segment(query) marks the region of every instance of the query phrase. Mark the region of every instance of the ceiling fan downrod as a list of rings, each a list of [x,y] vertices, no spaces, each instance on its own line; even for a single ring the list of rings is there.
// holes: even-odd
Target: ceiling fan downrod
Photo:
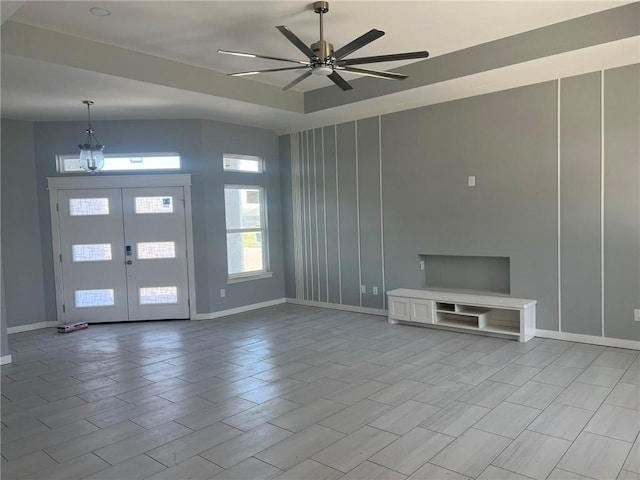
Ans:
[[[316,75],[327,76],[333,73],[333,56],[334,50],[332,44],[324,40],[323,15],[329,11],[329,5],[328,1],[316,1],[313,5],[315,14],[316,12],[319,16],[319,23],[320,39],[315,43],[310,46],[311,49],[317,57],[316,61],[312,62],[311,68],[311,72]]]

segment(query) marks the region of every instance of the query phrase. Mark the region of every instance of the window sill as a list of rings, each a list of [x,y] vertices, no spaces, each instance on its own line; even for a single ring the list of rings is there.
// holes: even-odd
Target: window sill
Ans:
[[[229,276],[227,280],[227,284],[231,284],[263,279],[267,278],[271,278],[273,274],[272,272],[251,272],[253,273],[240,274],[232,276]]]

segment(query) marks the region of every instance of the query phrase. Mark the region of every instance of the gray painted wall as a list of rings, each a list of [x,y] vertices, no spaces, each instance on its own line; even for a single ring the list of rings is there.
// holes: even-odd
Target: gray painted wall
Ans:
[[[600,72],[563,79],[560,83],[560,181],[561,295],[560,299],[562,330],[590,335],[601,335],[601,221],[600,198],[601,172],[601,149],[600,120],[601,114],[600,87]],[[572,248],[578,244],[581,248]]]
[[[633,322],[633,308],[640,308],[640,137],[640,65],[604,71],[604,193],[603,197],[604,251],[603,259],[604,269],[604,332],[606,336],[640,340],[640,323]]]
[[[330,303],[380,307],[376,300],[359,294],[356,283],[360,277],[368,292],[383,278],[387,290],[400,287],[423,288],[425,277],[419,266],[419,255],[482,256],[509,257],[511,296],[537,299],[537,325],[539,329],[634,340],[640,339],[640,326],[633,321],[633,309],[640,307],[640,175],[639,66],[635,65],[606,71],[602,90],[600,72],[493,93],[323,128],[325,167],[333,163],[326,153],[335,147],[338,170],[325,169],[327,236],[339,242],[329,246],[341,261],[328,266],[329,278],[341,278],[341,291],[329,297]],[[306,226],[300,219],[290,215],[284,218],[287,231]],[[374,163],[380,139],[382,171]],[[381,178],[383,187],[381,207],[375,185]],[[297,279],[288,269],[287,292]],[[376,238],[375,229],[383,221],[384,238]],[[467,187],[467,176],[476,175],[476,187]],[[291,188],[290,179],[283,177],[283,189]],[[313,131],[291,134],[304,139]],[[375,129],[380,121],[381,139]]]
[[[192,173],[192,199],[197,313],[208,313],[284,297],[280,189],[277,136],[270,131],[218,122],[194,120],[159,120],[155,121],[116,121],[94,122],[98,138],[105,143],[108,153],[163,152],[179,152],[182,158],[183,173]],[[59,175],[55,167],[55,154],[73,154],[86,126],[81,122],[51,122],[29,123],[2,120],[3,187],[2,192],[3,253],[7,296],[8,327],[56,320],[56,314],[49,204],[46,177]],[[272,278],[227,285],[223,187],[225,183],[264,186],[268,199],[268,220],[271,269],[274,273]],[[257,155],[265,159],[266,166],[264,175],[257,175],[222,172],[222,153],[235,153]],[[226,288],[226,297],[221,299],[218,292],[222,288]]]
[[[45,316],[45,295],[43,275],[43,258],[52,256],[52,250],[43,253],[41,249],[41,226],[38,209],[39,193],[37,188],[33,136],[33,126],[30,122],[12,121],[2,121],[2,191],[2,251],[5,301],[8,327],[46,321],[55,319],[55,303],[52,317]]]
[[[418,255],[510,256],[511,274],[511,296],[538,299],[537,322],[539,328],[557,330],[557,247],[556,82],[545,83],[388,115],[382,117],[383,179],[386,260],[385,265],[387,289],[402,287],[419,288],[422,284],[412,279],[420,276]],[[468,175],[476,176],[476,187],[467,187]]]
[[[5,301],[6,297],[4,287],[4,277],[2,271],[2,256],[1,251],[2,237],[1,233],[2,229],[1,214],[1,208],[0,211],[0,357],[6,357],[10,355],[9,350],[7,330],[6,305]],[[1,174],[2,168],[1,170],[2,155],[0,155],[0,197],[2,189]]]

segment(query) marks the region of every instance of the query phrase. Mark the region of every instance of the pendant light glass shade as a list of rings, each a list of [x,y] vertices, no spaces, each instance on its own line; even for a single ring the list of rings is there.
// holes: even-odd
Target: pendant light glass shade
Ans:
[[[87,136],[84,144],[79,144],[80,152],[80,166],[85,172],[94,173],[100,170],[104,167],[104,145],[101,145],[95,135],[91,125],[90,107],[95,102],[86,100],[81,103],[87,105],[88,117],[88,127],[86,130]]]

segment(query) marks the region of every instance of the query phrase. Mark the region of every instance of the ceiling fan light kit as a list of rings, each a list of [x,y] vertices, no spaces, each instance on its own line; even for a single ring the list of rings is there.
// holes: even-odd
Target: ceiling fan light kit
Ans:
[[[329,1],[318,1],[313,3],[314,12],[319,15],[319,25],[320,39],[308,47],[303,41],[284,25],[276,27],[284,36],[306,56],[308,60],[298,60],[250,53],[219,49],[218,52],[222,54],[281,61],[298,64],[297,66],[231,73],[228,76],[242,76],[273,72],[293,70],[306,70],[282,89],[288,90],[311,75],[326,76],[335,84],[344,91],[349,90],[353,88],[338,72],[346,72],[357,75],[383,79],[399,80],[408,79],[407,75],[392,72],[353,67],[357,65],[402,60],[424,59],[430,55],[427,51],[420,51],[346,59],[347,56],[384,35],[384,31],[373,29],[335,51],[332,44],[324,40],[324,34],[323,15],[329,11]]]

